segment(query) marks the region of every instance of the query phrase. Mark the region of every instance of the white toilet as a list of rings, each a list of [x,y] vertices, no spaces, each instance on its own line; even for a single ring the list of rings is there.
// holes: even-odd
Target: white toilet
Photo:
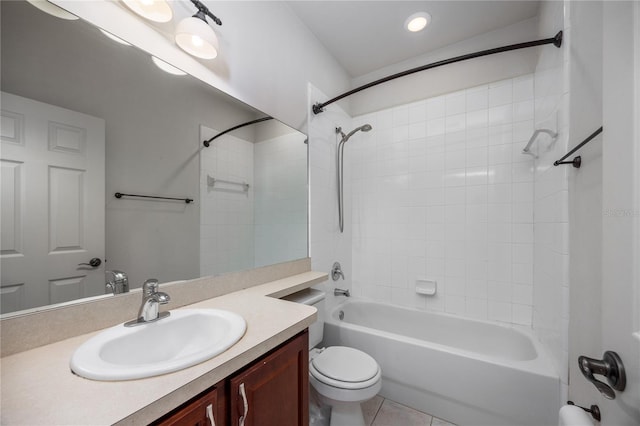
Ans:
[[[331,426],[365,426],[360,404],[374,397],[381,390],[381,370],[378,364],[371,356],[357,349],[341,346],[336,346],[319,349],[313,349],[322,341],[325,315],[325,292],[313,289],[308,289],[283,298],[287,300],[314,306],[318,309],[318,319],[309,329],[309,375],[310,383],[324,402],[331,407]]]

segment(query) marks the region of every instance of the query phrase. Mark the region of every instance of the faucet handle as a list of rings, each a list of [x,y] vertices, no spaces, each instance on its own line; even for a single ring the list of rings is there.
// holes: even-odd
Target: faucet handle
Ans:
[[[337,281],[340,278],[345,279],[344,275],[341,269],[341,266],[339,262],[334,262],[332,269],[331,274],[333,281]]]
[[[143,294],[145,297],[157,293],[158,291],[159,284],[157,279],[148,279],[144,282],[143,287]]]

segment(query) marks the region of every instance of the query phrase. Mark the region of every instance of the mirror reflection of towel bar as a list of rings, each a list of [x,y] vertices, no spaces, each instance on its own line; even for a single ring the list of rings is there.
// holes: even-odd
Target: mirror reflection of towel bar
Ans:
[[[114,194],[116,198],[120,199],[123,197],[133,197],[150,199],[167,200],[172,200],[183,201],[187,204],[189,204],[195,200],[188,198],[163,197],[161,196],[154,196],[135,194],[129,194],[117,192]]]
[[[248,191],[250,186],[248,183],[244,182],[238,182],[220,179],[215,178],[208,175],[207,178],[207,184],[212,187],[216,185],[216,183],[221,183],[229,185],[237,185],[242,186],[242,190],[246,192]]]

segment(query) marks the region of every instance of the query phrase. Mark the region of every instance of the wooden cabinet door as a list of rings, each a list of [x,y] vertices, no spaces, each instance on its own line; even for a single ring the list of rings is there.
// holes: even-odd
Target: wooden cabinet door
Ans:
[[[226,414],[225,405],[224,384],[222,383],[205,392],[153,424],[156,426],[226,426]]]
[[[260,360],[246,370],[239,373],[230,379],[230,417],[232,426],[305,426],[309,425],[308,398],[309,387],[308,374],[308,330],[291,340],[286,344]]]

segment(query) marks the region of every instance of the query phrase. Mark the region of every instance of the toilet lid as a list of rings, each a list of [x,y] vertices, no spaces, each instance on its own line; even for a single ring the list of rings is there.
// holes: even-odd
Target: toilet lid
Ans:
[[[351,383],[368,381],[378,374],[379,368],[378,364],[372,357],[365,353],[356,349],[342,346],[335,346],[327,348],[312,360],[313,367],[321,374],[332,379],[342,382],[351,382]]]

